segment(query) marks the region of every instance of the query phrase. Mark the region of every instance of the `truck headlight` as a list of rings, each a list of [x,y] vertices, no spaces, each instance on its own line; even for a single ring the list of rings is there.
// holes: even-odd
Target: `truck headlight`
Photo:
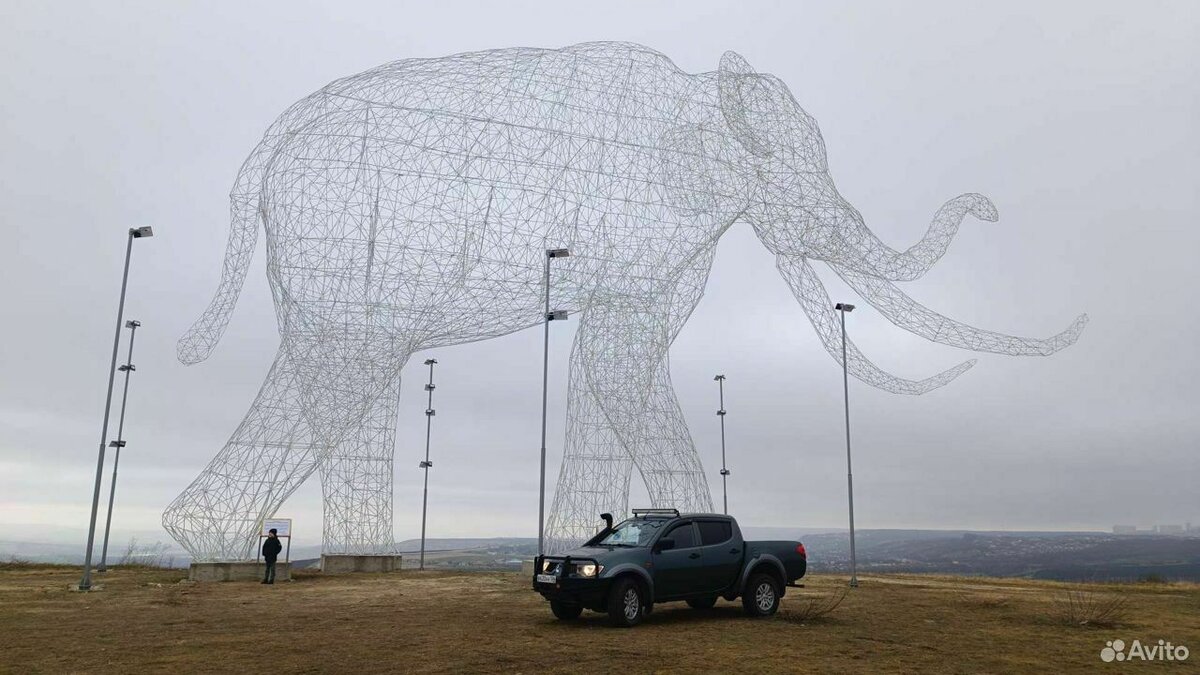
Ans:
[[[585,563],[587,564],[578,565],[576,569],[579,576],[591,578],[597,576],[603,568],[599,565],[591,563]]]
[[[549,571],[554,565],[553,561],[543,559],[541,567],[541,573],[548,573]]]

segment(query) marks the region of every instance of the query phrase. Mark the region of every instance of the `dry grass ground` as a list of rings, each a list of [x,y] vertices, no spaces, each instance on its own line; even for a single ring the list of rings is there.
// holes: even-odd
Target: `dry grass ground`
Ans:
[[[806,589],[790,589],[778,616],[763,621],[744,618],[739,604],[723,602],[704,612],[676,603],[659,606],[641,627],[625,630],[608,628],[599,614],[587,613],[577,622],[559,623],[522,576],[502,573],[401,572],[393,575],[324,577],[301,573],[296,581],[267,587],[254,583],[182,584],[179,571],[118,568],[102,576],[103,591],[85,594],[67,591],[79,574],[76,568],[0,566],[0,673],[139,672],[510,672],[514,673],[669,672],[1081,672],[1104,668],[1145,668],[1152,664],[1103,664],[1098,655],[1108,639],[1169,640],[1194,652],[1186,663],[1157,664],[1195,670],[1200,664],[1200,586],[1175,584],[1087,586],[1088,592],[1125,595],[1125,616],[1112,627],[1069,625],[1059,619],[1057,598],[1081,585],[1016,580],[918,576],[869,576],[831,612],[817,620],[800,618],[811,597],[838,594],[846,579],[832,576],[809,577]]]

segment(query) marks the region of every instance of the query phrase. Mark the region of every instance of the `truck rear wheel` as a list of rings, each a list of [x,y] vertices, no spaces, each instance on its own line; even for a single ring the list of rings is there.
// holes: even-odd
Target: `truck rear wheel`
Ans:
[[[691,608],[698,609],[710,609],[715,606],[717,598],[715,596],[711,597],[687,599],[687,603]]]
[[[577,619],[582,613],[583,607],[578,604],[570,604],[558,601],[550,601],[551,609],[555,617],[561,620],[570,620]]]
[[[747,614],[753,617],[764,617],[772,615],[777,611],[780,601],[780,595],[778,582],[771,574],[761,573],[752,574],[743,590],[743,606]]]
[[[640,623],[646,613],[646,605],[639,586],[633,579],[627,577],[618,579],[611,588],[608,600],[608,614],[611,625],[621,627],[631,627]]]

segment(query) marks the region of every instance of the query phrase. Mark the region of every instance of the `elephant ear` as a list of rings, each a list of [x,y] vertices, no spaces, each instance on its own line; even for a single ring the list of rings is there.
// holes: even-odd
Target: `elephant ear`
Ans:
[[[825,171],[827,167],[824,144],[816,121],[799,106],[784,83],[774,76],[755,72],[743,57],[729,50],[723,55],[718,72],[719,101],[722,115],[741,145],[753,156],[763,159],[774,156],[782,158],[796,169],[804,171]]]
[[[755,97],[755,91],[759,84],[760,77],[740,54],[733,51],[727,51],[722,56],[718,71],[719,103],[723,117],[747,152],[762,159],[772,155],[772,149],[767,139],[757,132],[752,124],[747,106],[751,104]]]
[[[683,124],[666,131],[659,141],[659,163],[666,202],[677,212],[685,217],[718,216],[738,210],[752,192],[743,150],[726,134],[704,124]]]

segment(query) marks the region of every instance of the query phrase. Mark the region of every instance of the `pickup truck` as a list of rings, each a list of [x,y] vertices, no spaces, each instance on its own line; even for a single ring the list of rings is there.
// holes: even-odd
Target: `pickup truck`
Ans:
[[[607,526],[578,549],[535,558],[533,588],[550,602],[552,613],[561,620],[577,619],[585,609],[607,614],[612,625],[624,627],[638,625],[656,603],[685,601],[694,609],[712,608],[719,597],[731,601],[741,597],[744,609],[752,618],[774,615],[786,588],[805,575],[807,564],[805,547],[799,541],[744,541],[735,518],[718,514],[680,514],[676,509],[634,509],[632,517],[613,527],[611,514],[601,514]]]

